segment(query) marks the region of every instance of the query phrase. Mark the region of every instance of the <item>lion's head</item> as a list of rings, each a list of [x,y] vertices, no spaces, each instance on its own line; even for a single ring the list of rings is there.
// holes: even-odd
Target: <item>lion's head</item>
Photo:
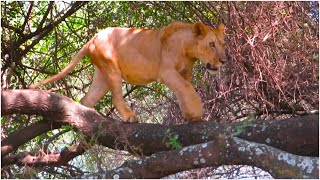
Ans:
[[[206,68],[210,74],[215,74],[219,69],[222,65],[224,63],[227,61],[227,58],[225,50],[225,43],[224,39],[225,35],[224,30],[224,25],[220,24],[217,28],[213,28],[209,26],[207,26],[200,22],[194,24],[193,28],[193,32],[195,36],[196,41],[190,49],[189,48],[190,55],[194,58],[198,59],[206,65]]]

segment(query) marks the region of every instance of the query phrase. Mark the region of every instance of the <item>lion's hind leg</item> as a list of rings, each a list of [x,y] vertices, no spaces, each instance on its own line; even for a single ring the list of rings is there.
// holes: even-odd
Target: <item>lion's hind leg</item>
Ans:
[[[107,83],[106,79],[98,68],[95,67],[95,73],[93,79],[93,81],[90,87],[88,92],[86,94],[81,100],[81,104],[85,105],[85,106],[93,108],[96,103],[107,93],[110,89]]]
[[[110,87],[112,92],[112,99],[115,106],[118,112],[122,115],[123,119],[124,122],[128,122],[133,123],[138,122],[138,119],[135,113],[127,106],[123,97],[122,88],[122,78],[121,74],[112,74],[112,76],[109,76]]]
[[[109,87],[112,93],[112,100],[117,110],[121,115],[123,119],[124,122],[129,122],[133,123],[134,122],[138,122],[138,119],[135,113],[127,106],[123,97],[122,88],[122,75],[120,70],[118,69],[116,64],[111,63],[109,63],[113,61],[105,61],[108,62],[104,64],[100,64],[99,68],[100,72],[104,75],[104,77],[108,83],[108,87]]]

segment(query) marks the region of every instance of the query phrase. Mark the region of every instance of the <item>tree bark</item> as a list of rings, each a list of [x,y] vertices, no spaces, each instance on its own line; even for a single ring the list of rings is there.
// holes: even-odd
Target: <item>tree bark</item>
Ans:
[[[127,162],[116,169],[106,172],[106,174],[99,178],[143,178],[159,178],[173,174],[178,171],[182,171],[190,169],[213,166],[230,165],[240,165],[244,164],[258,167],[270,173],[275,178],[312,178],[319,177],[319,158],[311,157],[306,157],[290,154],[272,147],[262,144],[251,142],[235,137],[226,137],[220,136],[218,141],[211,141],[206,143],[188,146],[178,150],[174,150],[166,152],[158,152],[149,157],[144,158],[141,160]],[[168,163],[168,161],[173,160],[174,159],[175,163]]]
[[[319,143],[319,126],[318,115],[311,115],[291,118],[284,120],[272,120],[264,121],[258,120],[227,124],[216,123],[212,121],[192,123],[181,125],[166,125],[141,123],[135,124],[126,124],[110,118],[104,118],[93,109],[85,107],[64,96],[46,92],[39,90],[8,90],[1,92],[1,111],[2,115],[6,115],[15,113],[26,114],[34,114],[43,116],[45,121],[59,125],[68,124],[82,133],[88,138],[96,138],[99,144],[115,149],[124,150],[141,155],[150,155],[162,151],[169,151],[163,152],[165,156],[179,152],[172,143],[172,138],[177,137],[175,141],[183,146],[187,146],[210,142],[215,144],[215,148],[210,150],[211,154],[220,157],[221,149],[226,157],[233,157],[233,159],[229,158],[213,159],[210,164],[203,163],[205,167],[213,165],[232,164],[246,164],[261,167],[276,177],[318,177],[314,170],[318,168],[317,161]],[[8,140],[16,135],[13,133],[3,140],[6,146],[14,147],[9,151],[8,150],[1,152],[7,154],[16,149],[19,145],[32,139],[32,136],[28,136],[18,144]],[[197,167],[187,162],[181,161],[181,163],[171,163],[178,167],[165,174],[177,172],[178,171]],[[163,173],[149,175],[145,173],[135,176],[137,178],[141,177],[150,178],[163,176]],[[244,153],[253,152],[249,148],[257,146],[261,146],[255,156],[250,155]],[[237,142],[247,143],[246,146],[237,146]],[[179,162],[182,157],[178,156],[172,160]],[[269,165],[264,167],[263,159],[268,161]],[[171,160],[167,158],[163,163],[170,164]],[[149,161],[157,154],[145,159]],[[221,141],[221,137],[225,137],[226,141]],[[306,157],[300,156],[313,156],[316,158]],[[197,150],[194,155],[200,154]],[[279,160],[280,153],[283,158]],[[288,156],[290,161],[285,161]],[[286,171],[284,169],[293,166]],[[201,157],[197,162],[201,162]],[[248,161],[250,158],[255,160]],[[32,134],[35,137],[37,133]],[[225,146],[229,144],[230,148]],[[178,166],[184,166],[179,169]],[[34,162],[34,166],[38,162]]]
[[[13,155],[8,156],[4,156],[1,160],[1,165],[2,167],[10,165],[15,164],[19,166],[26,166],[24,165],[36,167],[39,166],[50,166],[61,165],[65,165],[71,160],[75,157],[80,155],[84,153],[85,149],[80,145],[74,145],[69,148],[59,153],[55,152],[47,154],[43,154],[38,152],[23,152]]]
[[[30,125],[18,131],[14,132],[9,136],[1,141],[1,157],[5,156],[6,155],[11,152],[19,146],[27,142],[37,136],[47,132],[53,129],[61,127],[56,123],[50,123],[43,121],[40,122],[37,122]]]

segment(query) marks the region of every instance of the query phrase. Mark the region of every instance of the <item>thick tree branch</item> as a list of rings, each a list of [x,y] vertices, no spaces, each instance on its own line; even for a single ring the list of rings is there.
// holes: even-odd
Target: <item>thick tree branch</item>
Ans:
[[[318,115],[299,117],[283,120],[256,121],[227,124],[222,124],[211,122],[190,123],[185,125],[170,125],[148,124],[141,123],[137,124],[127,124],[108,118],[103,117],[93,109],[85,107],[64,96],[37,90],[8,90],[1,92],[1,111],[2,115],[17,113],[42,115],[46,120],[60,124],[68,124],[77,129],[89,138],[97,138],[98,143],[111,148],[127,150],[136,154],[153,155],[138,161],[125,163],[120,168],[106,173],[107,177],[144,178],[157,178],[188,169],[226,164],[245,164],[259,167],[269,172],[275,177],[285,178],[290,177],[313,178],[318,177],[318,158],[296,156],[290,153],[317,156],[319,139],[318,130]],[[2,164],[7,165],[14,164],[24,164],[36,166],[64,164],[78,155],[83,154],[82,150],[70,150],[57,154],[51,154],[40,156],[28,153],[4,157]],[[193,145],[179,150],[170,151],[173,147],[169,145],[173,137],[179,137],[175,140],[184,146]],[[15,135],[9,135],[8,139],[12,139]],[[170,159],[178,163],[168,163]],[[288,152],[279,150],[274,147],[280,148]],[[6,144],[10,144],[9,140],[5,140]],[[243,139],[254,141],[249,142]],[[175,168],[171,169],[173,164]],[[254,142],[262,142],[262,144]],[[158,153],[160,151],[168,151]]]
[[[319,158],[313,157],[306,157],[294,155],[266,145],[247,141],[236,137],[226,137],[220,136],[218,140],[196,145],[189,146],[182,149],[156,153],[149,157],[144,158],[140,160],[126,162],[122,165],[114,170],[106,172],[105,176],[99,178],[127,178],[160,178],[177,172],[197,168],[226,165],[251,165],[262,169],[270,173],[275,178],[319,178]],[[169,163],[174,160],[175,163]]]
[[[127,150],[134,153],[149,155],[159,151],[165,151],[173,149],[168,143],[173,136],[178,136],[177,141],[184,146],[203,143],[216,140],[219,135],[224,134],[232,134],[244,139],[256,142],[264,143],[269,145],[294,154],[313,156],[318,156],[318,147],[319,137],[318,128],[319,126],[318,115],[314,115],[292,118],[285,120],[256,121],[227,124],[223,124],[212,122],[205,122],[191,123],[183,125],[171,125],[149,124],[140,123],[138,124],[127,124],[108,118],[103,117],[93,109],[85,107],[64,96],[59,95],[38,90],[9,90],[1,92],[2,99],[1,104],[1,109],[2,115],[17,113],[42,115],[48,119],[57,123],[69,124],[80,131],[89,138],[93,138],[98,135],[98,142],[103,145],[111,148]]]
[[[39,122],[36,122],[18,131],[12,132],[14,133],[9,134],[9,136],[1,141],[1,157],[5,156],[6,155],[14,150],[21,145],[42,134],[53,129],[59,128],[60,127],[57,123],[53,122],[50,122],[43,121]]]
[[[273,177],[278,178],[319,178],[319,157],[310,157],[300,156],[288,153],[266,145],[247,141],[236,137],[232,137],[226,144],[227,148],[227,153],[230,152],[231,156],[226,155],[227,162],[232,161],[236,164],[243,164],[255,166],[260,168],[270,173]]]

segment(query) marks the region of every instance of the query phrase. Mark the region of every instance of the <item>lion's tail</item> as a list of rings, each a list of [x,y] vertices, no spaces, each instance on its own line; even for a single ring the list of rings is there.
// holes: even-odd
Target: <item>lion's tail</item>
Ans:
[[[81,49],[72,60],[69,65],[66,66],[62,71],[55,75],[47,79],[37,83],[30,86],[28,87],[31,88],[36,88],[40,86],[45,85],[54,81],[61,79],[67,75],[79,62],[87,53],[88,51],[88,47],[91,41],[88,42],[88,43],[84,45]]]

